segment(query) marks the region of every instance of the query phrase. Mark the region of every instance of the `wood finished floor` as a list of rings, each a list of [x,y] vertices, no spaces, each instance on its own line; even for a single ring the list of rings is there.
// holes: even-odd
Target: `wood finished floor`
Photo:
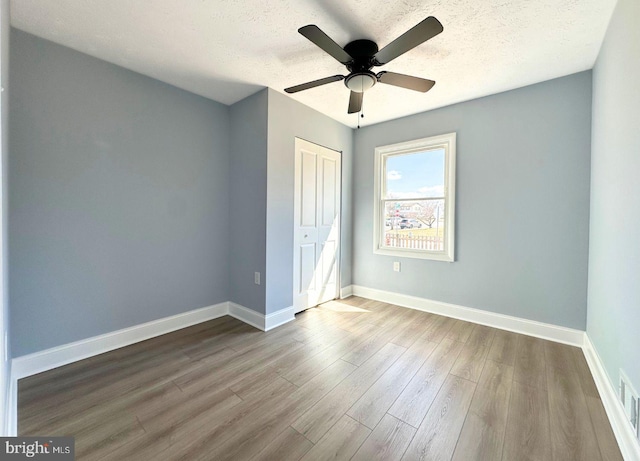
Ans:
[[[19,435],[75,435],[77,460],[349,460],[581,460],[622,460],[621,456],[581,349],[356,297],[352,297],[298,314],[297,320],[265,334],[227,316],[31,377],[19,381]]]

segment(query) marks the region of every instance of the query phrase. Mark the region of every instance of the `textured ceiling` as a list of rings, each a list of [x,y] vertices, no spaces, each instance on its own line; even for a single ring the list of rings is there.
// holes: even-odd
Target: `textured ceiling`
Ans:
[[[429,15],[437,17],[444,26],[444,32],[378,70],[389,70],[436,80],[436,86],[426,94],[379,84],[365,93],[363,126],[519,87],[592,68],[616,0],[272,0],[14,0],[11,4],[12,25],[25,31],[226,104],[231,104],[267,86],[281,92],[285,87],[336,74],[346,74],[346,68],[297,33],[297,28],[307,24],[316,24],[342,46],[354,39],[366,38],[376,41],[381,48]],[[295,99],[349,126],[357,125],[357,115],[347,115],[348,90],[341,81],[292,95]]]

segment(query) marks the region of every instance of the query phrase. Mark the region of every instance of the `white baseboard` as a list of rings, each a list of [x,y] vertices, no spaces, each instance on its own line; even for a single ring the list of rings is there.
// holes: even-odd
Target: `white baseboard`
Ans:
[[[19,379],[113,350],[180,329],[223,316],[228,313],[228,307],[226,302],[194,310],[93,337],[19,357],[12,359],[12,379]]]
[[[229,315],[239,320],[263,331],[268,331],[290,321],[295,320],[295,314],[293,306],[283,309],[267,315],[262,314],[238,304],[229,301]]]
[[[263,331],[267,331],[295,319],[293,307],[286,308],[265,316],[265,315],[231,302],[225,302],[164,318],[56,347],[12,359],[11,367],[11,379],[16,380],[129,345],[226,315],[230,315]]]
[[[340,299],[343,299],[353,295],[352,289],[353,285],[350,285],[346,287],[340,289]]]
[[[587,334],[583,331],[558,326],[457,305],[391,292],[354,285],[343,289],[344,292],[370,299],[459,319],[544,339],[576,346],[582,348],[600,395],[612,428],[624,459],[628,461],[640,461],[640,444],[627,420],[624,409],[617,396],[616,390],[609,379],[601,360]]]
[[[195,310],[42,351],[13,359],[9,382],[7,436],[17,436],[17,380],[35,374],[193,325],[227,315],[232,316],[263,331],[267,331],[295,319],[293,306],[265,315],[230,301]],[[626,419],[626,415],[598,354],[585,332],[543,323],[417,297],[353,285],[341,289],[341,298],[353,295],[459,319],[580,347],[584,350],[585,356],[623,456],[626,461],[640,461],[640,445]]]
[[[237,319],[258,329],[265,331],[265,315],[257,312],[253,310],[232,302],[228,302],[228,315]]]
[[[9,436],[17,436],[17,381],[20,379],[139,342],[197,324],[227,315],[231,316],[263,331],[267,331],[295,319],[293,306],[278,311],[267,315],[261,314],[238,304],[230,302],[224,302],[215,305],[164,318],[45,350],[12,359],[9,386],[7,430]]]
[[[413,296],[364,287],[356,285],[350,287],[353,295],[436,314],[523,334],[575,346],[582,347],[584,339],[584,331],[577,330],[501,314],[427,299]]]
[[[585,339],[583,349],[585,356],[596,385],[613,431],[624,459],[627,461],[640,461],[640,443],[637,438],[631,425],[627,420],[625,411],[617,395],[616,388],[612,383],[597,352],[587,334],[585,334]]]
[[[230,302],[225,302],[216,305],[202,308],[126,328],[90,338],[15,358],[11,362],[11,379],[16,380],[87,358],[171,332],[226,315],[231,315],[239,320],[264,331],[267,331],[295,319],[293,307],[282,309],[266,316],[243,306]]]
[[[264,331],[268,331],[291,321],[295,320],[295,311],[293,305],[270,314],[267,314],[265,318],[265,326]]]
[[[17,379],[15,379],[11,376],[8,383],[9,387],[7,407],[6,430],[6,436],[13,437],[17,436],[18,426],[17,417],[18,413],[17,384]]]

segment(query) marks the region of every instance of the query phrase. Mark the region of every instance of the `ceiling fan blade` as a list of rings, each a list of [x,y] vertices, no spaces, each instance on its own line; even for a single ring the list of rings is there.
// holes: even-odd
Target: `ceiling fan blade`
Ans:
[[[298,32],[334,58],[343,64],[346,64],[354,60],[353,58],[325,33],[315,25],[308,25],[300,28]]]
[[[288,93],[294,93],[323,85],[334,82],[339,81],[344,79],[345,77],[341,75],[332,76],[316,80],[302,84],[287,88],[284,91]]]
[[[443,25],[434,17],[430,16],[415,26],[393,41],[376,53],[374,57],[378,65],[383,65],[388,63],[394,59],[435,36],[443,31]]]
[[[383,71],[377,74],[378,81],[381,83],[387,84],[404,88],[421,92],[427,92],[435,85],[435,81],[412,76],[396,73]]]
[[[362,107],[363,97],[363,93],[351,91],[350,96],[348,110],[348,114],[356,113],[360,111]]]

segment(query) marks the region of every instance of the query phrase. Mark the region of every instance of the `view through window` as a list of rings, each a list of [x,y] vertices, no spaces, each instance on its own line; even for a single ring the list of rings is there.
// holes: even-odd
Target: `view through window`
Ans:
[[[444,251],[445,210],[444,205],[445,153],[443,148],[423,152],[385,156],[385,166],[384,206],[385,228],[383,245],[387,247],[439,251]]]
[[[410,257],[430,258],[429,254],[437,254],[433,259],[453,260],[451,244],[453,220],[449,216],[453,209],[453,204],[448,202],[453,198],[451,172],[454,165],[451,159],[454,151],[455,135],[447,135],[452,137],[452,142],[442,142],[442,138],[420,140],[417,144],[389,146],[376,151],[379,155],[377,163],[379,189],[377,199],[376,216],[378,231],[375,251],[400,250],[400,254]]]

